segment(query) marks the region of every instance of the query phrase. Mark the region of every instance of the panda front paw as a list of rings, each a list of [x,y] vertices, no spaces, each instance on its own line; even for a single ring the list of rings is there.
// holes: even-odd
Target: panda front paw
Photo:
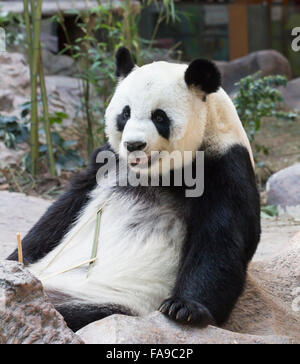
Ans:
[[[194,325],[201,327],[205,327],[211,324],[214,324],[214,320],[208,309],[203,305],[195,301],[177,297],[172,297],[165,300],[160,306],[159,311],[167,316],[172,319],[180,323],[184,323]]]

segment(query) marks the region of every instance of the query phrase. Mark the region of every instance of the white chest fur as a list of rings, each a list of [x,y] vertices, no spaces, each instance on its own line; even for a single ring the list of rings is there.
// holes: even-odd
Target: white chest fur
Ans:
[[[174,285],[179,263],[182,246],[185,235],[185,226],[178,207],[174,206],[174,201],[164,195],[160,195],[155,201],[139,200],[130,194],[118,193],[111,194],[111,188],[102,185],[95,188],[91,195],[90,201],[81,213],[77,221],[62,241],[60,245],[39,262],[30,266],[30,270],[42,280],[46,289],[55,289],[94,303],[110,303],[123,304],[140,314],[145,314],[157,309],[160,303],[169,296]],[[88,265],[49,278],[49,276],[90,259],[95,231],[97,210],[109,199],[102,212],[99,238],[98,257],[88,276]]]

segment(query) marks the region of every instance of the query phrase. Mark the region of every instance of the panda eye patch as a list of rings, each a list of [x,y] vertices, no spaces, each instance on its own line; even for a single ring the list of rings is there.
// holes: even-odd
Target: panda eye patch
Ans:
[[[151,115],[151,118],[158,132],[163,138],[168,139],[169,139],[170,133],[170,126],[171,122],[169,118],[166,113],[162,110],[160,109],[156,109],[158,110],[153,111]]]
[[[153,112],[152,113],[151,118],[153,122],[161,123],[166,122],[168,122],[168,117],[164,111],[160,109],[158,109]]]
[[[128,105],[124,107],[122,114],[124,120],[128,120],[130,117],[130,111],[131,111],[129,106]]]
[[[130,119],[131,113],[130,107],[127,105],[123,108],[122,113],[117,116],[117,127],[118,131],[122,132],[123,131],[126,124],[129,119]]]

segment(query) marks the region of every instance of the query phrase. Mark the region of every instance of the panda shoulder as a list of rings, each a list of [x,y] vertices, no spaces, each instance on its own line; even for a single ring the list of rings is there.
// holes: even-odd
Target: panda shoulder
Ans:
[[[240,145],[246,148],[249,154],[253,167],[254,165],[254,161],[251,146],[248,137],[236,110],[235,106],[228,94],[221,88],[216,92],[211,94],[207,97],[208,109],[208,115],[206,131],[206,140],[212,151],[214,150],[219,153],[225,152],[235,145]]]

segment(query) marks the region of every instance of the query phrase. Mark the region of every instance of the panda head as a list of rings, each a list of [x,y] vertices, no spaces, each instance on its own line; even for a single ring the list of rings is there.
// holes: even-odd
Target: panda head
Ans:
[[[163,159],[170,159],[171,152],[176,152],[177,157],[172,157],[172,168],[180,167],[184,163],[190,163],[195,153],[204,143],[212,146],[216,150],[222,148],[222,144],[228,144],[224,135],[219,139],[217,129],[223,127],[228,130],[224,117],[218,126],[208,122],[213,113],[218,117],[221,110],[217,105],[223,102],[228,105],[227,116],[232,119],[232,113],[236,114],[235,109],[226,93],[220,88],[221,82],[221,74],[213,62],[202,59],[195,60],[189,65],[164,62],[156,62],[139,67],[135,65],[128,50],[123,47],[116,52],[116,74],[119,81],[105,115],[107,136],[114,151],[119,154],[120,159],[126,159],[131,167],[137,170],[148,171],[154,168],[155,164],[160,164],[160,174],[162,170]],[[160,155],[159,162],[155,163],[155,155]],[[191,152],[188,157],[183,157],[184,152]],[[220,95],[221,100],[216,100],[216,94]]]

